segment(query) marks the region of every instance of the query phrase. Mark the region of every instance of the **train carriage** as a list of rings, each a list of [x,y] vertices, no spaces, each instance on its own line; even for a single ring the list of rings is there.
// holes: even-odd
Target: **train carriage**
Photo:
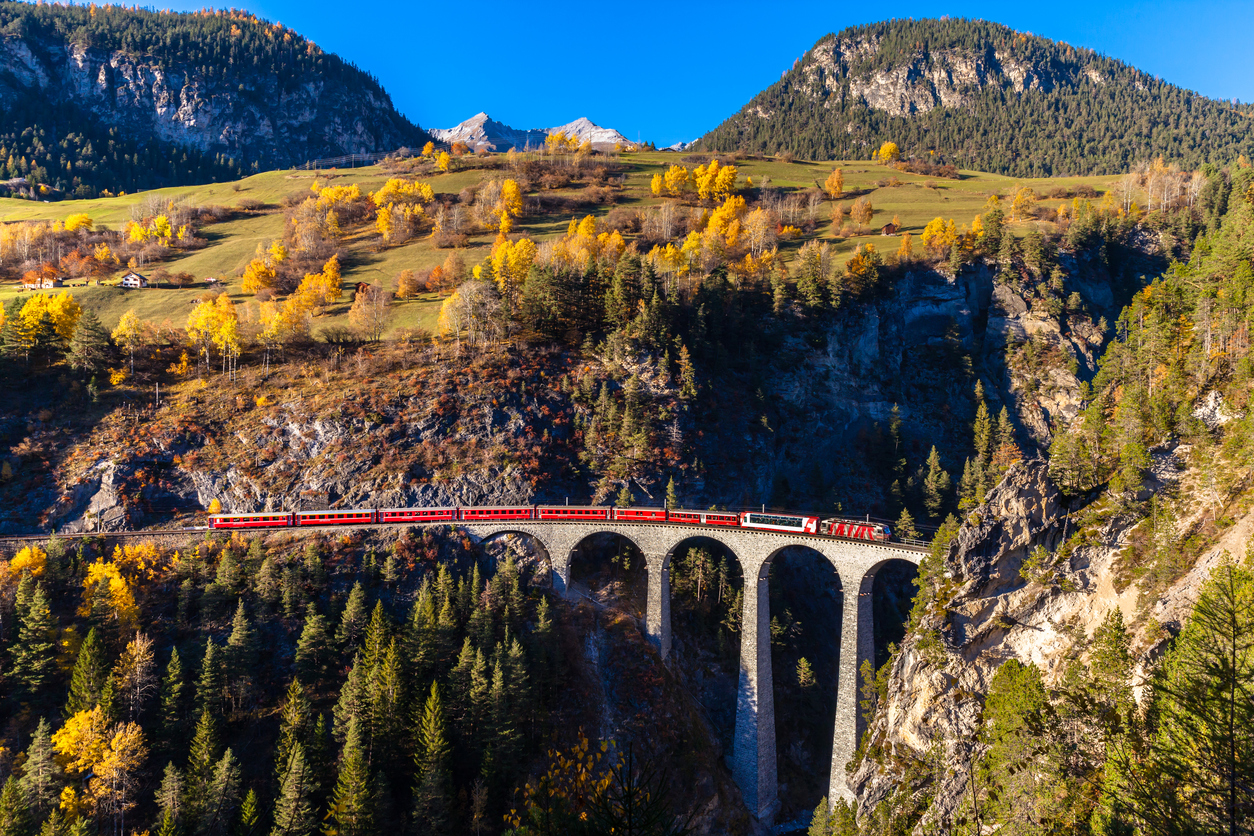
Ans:
[[[257,528],[288,527],[294,525],[292,512],[263,512],[261,513],[231,514],[220,514],[210,515],[208,519],[208,526],[212,529]]]
[[[378,511],[378,522],[383,523],[453,521],[457,519],[457,508],[453,507],[445,508],[423,508],[383,509]]]
[[[643,522],[666,522],[668,513],[665,508],[631,507],[627,508],[613,508],[613,519],[617,520]]]
[[[817,533],[819,517],[782,514],[749,512],[741,515],[741,527],[773,531],[812,534]]]
[[[741,524],[741,518],[739,514],[732,513],[712,512],[706,512],[701,514],[702,524],[709,525],[739,527]]]
[[[341,510],[303,511],[295,514],[297,526],[304,526],[363,525],[377,522],[376,512],[372,510],[347,509]]]
[[[534,519],[534,509],[529,506],[502,506],[504,507],[463,508],[459,509],[458,519],[467,521],[488,520],[527,520]]]
[[[886,542],[891,538],[891,532],[888,527],[880,524],[863,521],[835,519],[823,520],[821,528],[821,533],[831,536],[850,539]]]
[[[537,519],[544,520],[564,520],[568,521],[591,520],[610,520],[611,508],[603,506],[537,506]]]

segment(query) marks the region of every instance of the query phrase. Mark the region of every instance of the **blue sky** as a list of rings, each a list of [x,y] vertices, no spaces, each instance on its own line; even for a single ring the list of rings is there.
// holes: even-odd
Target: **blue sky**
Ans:
[[[518,128],[550,127],[585,115],[598,124],[663,145],[695,138],[715,126],[773,81],[823,35],[888,14],[898,17],[951,16],[981,18],[1104,53],[1174,83],[1216,98],[1254,100],[1254,75],[1248,67],[1248,33],[1254,23],[1254,2],[1170,2],[1148,3],[1055,0],[1035,3],[969,3],[777,2],[594,2],[545,4],[533,2],[377,2],[358,5],[328,0],[242,0],[242,6],[267,20],[280,21],[379,78],[403,114],[427,128],[449,127],[481,110]],[[195,10],[204,3],[175,7]]]

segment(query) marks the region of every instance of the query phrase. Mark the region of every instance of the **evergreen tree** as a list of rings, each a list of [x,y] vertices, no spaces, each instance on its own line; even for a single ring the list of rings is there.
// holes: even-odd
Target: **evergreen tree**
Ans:
[[[409,665],[408,673],[410,681],[425,681],[437,657],[437,616],[429,580],[424,577],[405,629],[404,639],[405,647],[405,655]]]
[[[972,429],[973,435],[973,443],[977,457],[985,465],[992,461],[994,437],[994,428],[985,402],[981,397],[978,402]]]
[[[238,604],[233,620],[232,629],[225,650],[225,673],[232,697],[237,707],[249,700],[253,672],[257,662],[257,650],[254,630],[247,616],[242,599]]]
[[[294,678],[289,686],[281,711],[280,728],[276,753],[276,769],[281,781],[284,770],[287,769],[293,751],[298,745],[302,747],[302,763],[303,761],[303,745],[308,739],[313,727],[313,718],[311,706],[299,679]]]
[[[0,836],[30,836],[33,830],[33,822],[28,804],[16,777],[9,775],[0,792]]]
[[[950,478],[948,473],[941,467],[937,448],[933,446],[929,455],[927,466],[927,474],[923,482],[924,500],[929,516],[934,519],[939,518],[946,498],[951,488]]]
[[[26,761],[24,765],[20,786],[33,814],[41,818],[57,805],[63,773],[61,766],[56,759],[50,736],[50,727],[48,721],[41,716],[30,745],[26,751]]]
[[[339,698],[334,708],[334,738],[342,744],[348,731],[352,719],[362,720],[368,717],[367,672],[360,653],[355,656],[347,679],[340,692]]]
[[[382,655],[386,650],[390,640],[390,623],[383,607],[382,601],[377,601],[372,613],[365,632],[366,664],[368,669],[373,669],[378,663]]]
[[[233,754],[232,750],[228,748],[213,769],[198,810],[199,814],[196,824],[195,833],[199,836],[223,836],[230,832],[239,806],[240,782],[241,778],[239,765]]]
[[[631,507],[634,502],[634,498],[630,489],[628,483],[624,482],[620,491],[615,500],[615,505],[620,508],[626,508]]]
[[[379,663],[372,669],[368,690],[370,709],[370,747],[372,763],[384,766],[390,763],[402,738],[405,697],[404,678],[398,643],[392,640]]]
[[[39,836],[68,836],[68,832],[67,824],[59,809],[53,808],[39,831]]]
[[[367,608],[365,592],[360,582],[356,582],[352,588],[344,611],[335,635],[336,644],[342,652],[349,653],[357,649],[364,634],[369,616]]]
[[[28,602],[18,615],[19,622],[18,641],[12,648],[14,677],[22,683],[30,694],[35,694],[47,682],[52,673],[55,660],[52,651],[56,620],[51,611],[44,593],[42,584],[36,584]]]
[[[309,602],[301,635],[298,641],[295,653],[295,663],[298,676],[309,686],[316,686],[323,678],[329,658],[329,645],[326,619],[319,614],[314,603]]]
[[[197,725],[191,746],[186,777],[187,795],[185,801],[187,808],[193,812],[193,818],[199,818],[201,812],[206,809],[208,788],[213,778],[213,768],[218,755],[219,747],[216,723],[212,715],[207,711],[203,711]]]
[[[225,686],[225,676],[220,651],[211,636],[207,641],[196,692],[196,707],[198,711],[220,714],[222,710],[222,699]]]
[[[182,820],[186,789],[182,774],[173,762],[168,762],[164,771],[162,779],[156,794],[156,804],[161,814],[160,829],[164,831],[176,832]]]
[[[666,490],[665,501],[665,506],[668,510],[678,508],[678,500],[674,477],[670,476]]]
[[[259,801],[255,790],[250,788],[245,795],[240,807],[239,822],[237,833],[241,836],[249,836],[257,832],[260,819]]]
[[[71,342],[67,359],[74,370],[90,373],[99,373],[104,371],[112,359],[112,350],[109,333],[102,324],[94,311],[86,308],[80,317]]]
[[[94,708],[98,703],[108,675],[108,666],[95,627],[89,631],[80,649],[72,675],[70,692],[66,707],[66,714],[70,716]]]
[[[338,777],[330,814],[339,827],[339,832],[345,836],[365,836],[372,833],[373,824],[372,815],[374,804],[371,789],[371,781],[363,745],[361,723],[357,717],[352,717],[349,721],[339,767]]]
[[[898,537],[909,539],[919,539],[919,533],[915,525],[915,521],[907,509],[903,508],[902,512],[895,525],[894,532]]]
[[[279,796],[275,804],[274,823],[270,836],[311,836],[316,830],[317,820],[311,800],[317,788],[314,776],[305,761],[303,746],[297,741],[291,748],[286,764],[282,764]]]
[[[184,708],[183,704],[184,678],[181,662],[177,648],[172,648],[171,655],[161,685],[161,717],[163,736],[168,743],[184,727]]]
[[[428,832],[441,833],[447,830],[449,814],[449,796],[451,781],[449,762],[451,751],[447,736],[444,713],[438,685],[434,682],[423,709],[418,731],[418,742],[415,761],[416,775],[414,818],[417,825]]]

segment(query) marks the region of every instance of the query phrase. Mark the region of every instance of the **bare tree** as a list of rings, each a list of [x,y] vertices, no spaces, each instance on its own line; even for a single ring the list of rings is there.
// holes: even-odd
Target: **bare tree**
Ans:
[[[392,295],[377,284],[365,285],[357,294],[349,312],[349,322],[368,342],[378,342],[382,337],[390,320]]]

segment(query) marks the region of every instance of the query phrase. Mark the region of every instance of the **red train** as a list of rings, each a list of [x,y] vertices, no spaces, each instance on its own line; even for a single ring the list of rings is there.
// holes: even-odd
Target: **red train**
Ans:
[[[637,507],[621,508],[606,506],[539,506],[456,507],[389,509],[362,509],[210,515],[208,522],[211,529],[236,529],[470,521],[514,521],[529,520],[573,522],[595,520],[744,528],[882,542],[890,541],[892,534],[888,527],[878,523],[843,519],[824,519],[814,516],[758,512],[741,513]]]

